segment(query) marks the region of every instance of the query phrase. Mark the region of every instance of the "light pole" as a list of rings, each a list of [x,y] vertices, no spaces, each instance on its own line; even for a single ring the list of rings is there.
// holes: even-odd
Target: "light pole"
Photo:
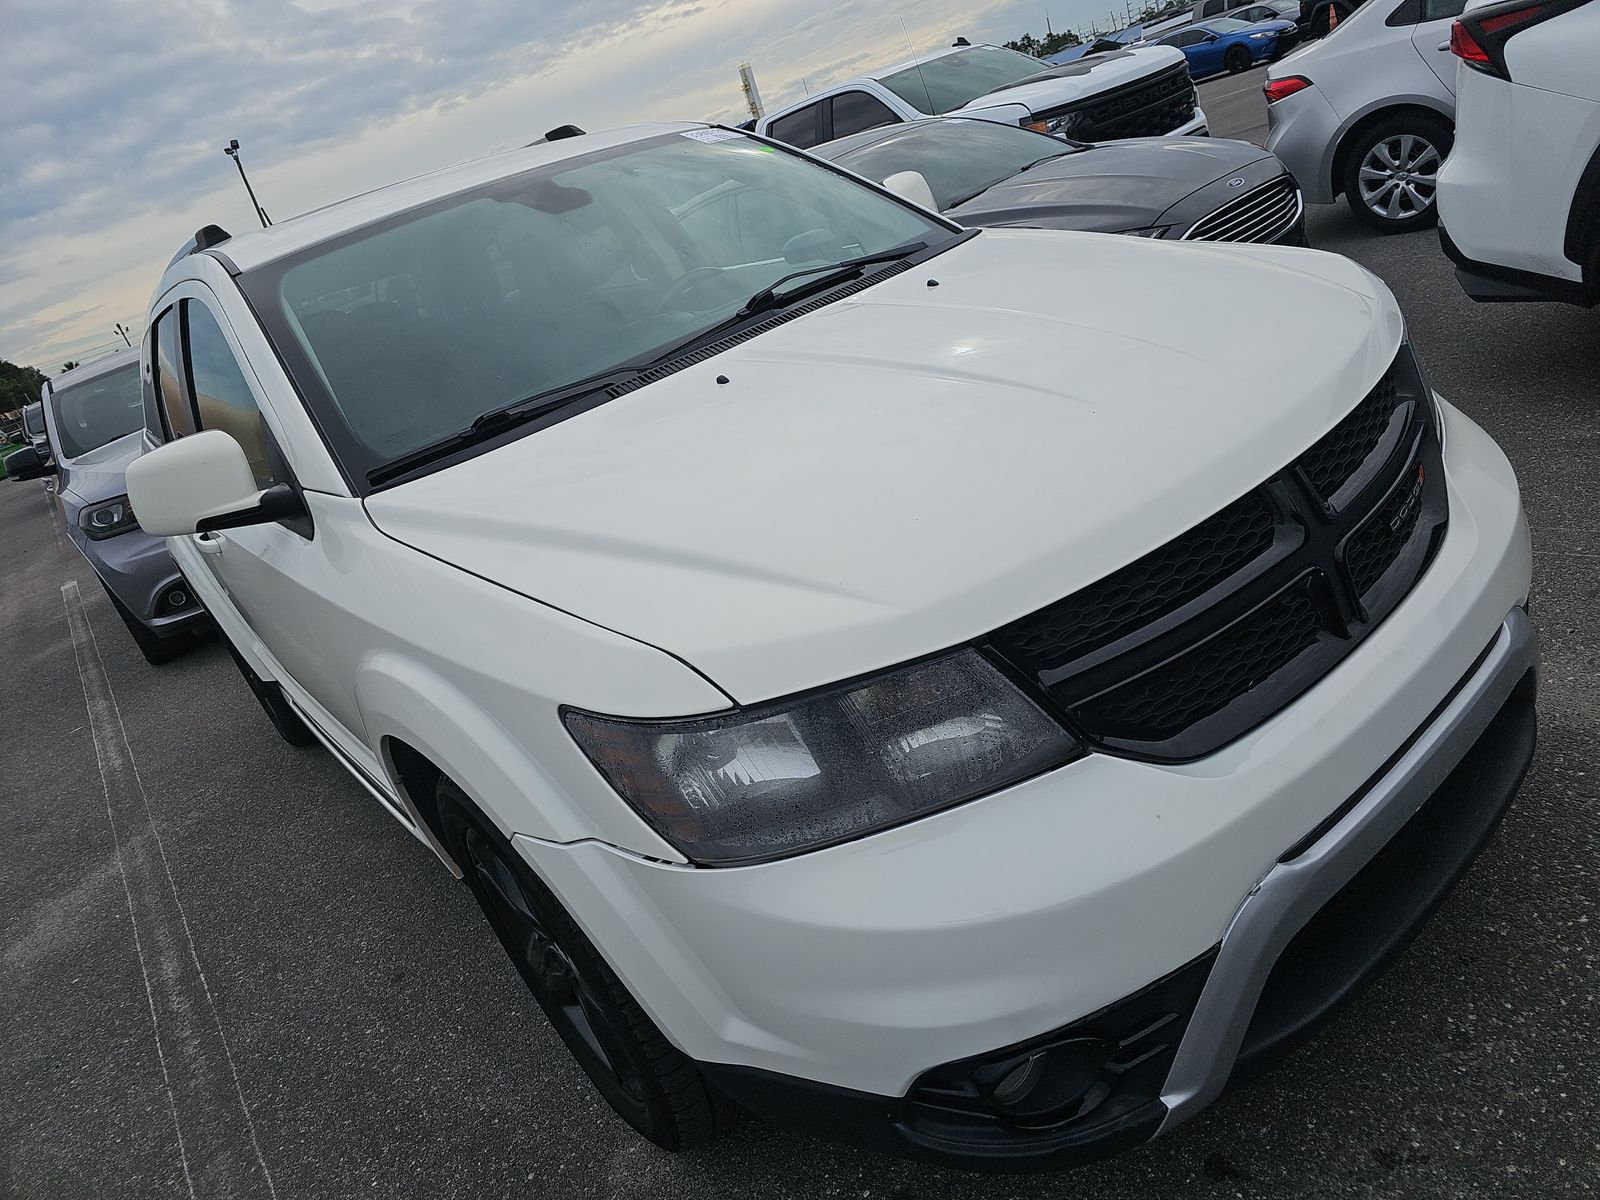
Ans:
[[[117,322],[114,327],[116,333],[121,336],[127,346],[131,348],[131,341],[129,336],[130,330],[120,322]]]
[[[271,223],[266,213],[257,200],[246,173],[239,155],[240,145],[237,139],[230,139],[229,143],[223,150],[235,163],[253,206],[263,228],[268,227]]]

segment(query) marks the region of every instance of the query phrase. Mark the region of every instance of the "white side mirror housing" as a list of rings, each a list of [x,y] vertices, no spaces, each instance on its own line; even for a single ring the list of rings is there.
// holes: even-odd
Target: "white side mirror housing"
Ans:
[[[208,430],[184,437],[141,455],[126,467],[126,484],[130,503],[141,527],[154,535],[167,537],[194,534],[200,521],[250,512],[260,506],[263,492],[258,488],[243,449],[232,436],[220,430]]]
[[[883,185],[887,190],[900,197],[933,212],[939,211],[937,204],[927,180],[920,172],[912,170],[895,173],[883,180]]]

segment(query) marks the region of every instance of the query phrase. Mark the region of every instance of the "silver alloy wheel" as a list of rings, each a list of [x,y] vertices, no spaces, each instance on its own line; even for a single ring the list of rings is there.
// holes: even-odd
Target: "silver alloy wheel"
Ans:
[[[1370,149],[1360,165],[1359,180],[1361,199],[1372,212],[1388,220],[1406,220],[1426,211],[1434,204],[1441,156],[1435,145],[1421,134],[1403,133],[1383,139]]]

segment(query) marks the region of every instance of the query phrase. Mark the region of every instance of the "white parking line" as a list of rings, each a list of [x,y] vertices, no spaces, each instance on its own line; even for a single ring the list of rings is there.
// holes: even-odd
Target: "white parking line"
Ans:
[[[75,580],[61,587],[104,792],[119,871],[122,877],[156,1043],[189,1195],[197,1200],[218,1197],[277,1197],[177,892],[173,876],[140,779],[117,703]]]

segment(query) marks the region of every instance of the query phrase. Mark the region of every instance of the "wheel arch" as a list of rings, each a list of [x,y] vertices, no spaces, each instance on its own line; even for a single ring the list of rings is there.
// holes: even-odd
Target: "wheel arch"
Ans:
[[[671,861],[679,856],[636,818],[619,820],[620,815],[585,811],[526,743],[453,683],[417,660],[392,651],[371,656],[357,671],[355,692],[370,746],[374,747],[392,788],[414,817],[418,832],[452,870],[459,874],[440,837],[434,790],[440,775],[447,776],[506,838],[522,835],[559,844],[596,838]]]
[[[1579,178],[1575,191],[1565,230],[1563,246],[1565,256],[1583,270],[1583,282],[1586,287],[1600,288],[1600,147],[1597,147]]]
[[[1453,111],[1430,97],[1419,95],[1389,97],[1360,110],[1349,120],[1333,142],[1333,151],[1324,176],[1330,181],[1333,195],[1337,197],[1343,194],[1343,177],[1347,162],[1361,135],[1381,121],[1397,115],[1414,114],[1444,122],[1454,133],[1455,121]]]

